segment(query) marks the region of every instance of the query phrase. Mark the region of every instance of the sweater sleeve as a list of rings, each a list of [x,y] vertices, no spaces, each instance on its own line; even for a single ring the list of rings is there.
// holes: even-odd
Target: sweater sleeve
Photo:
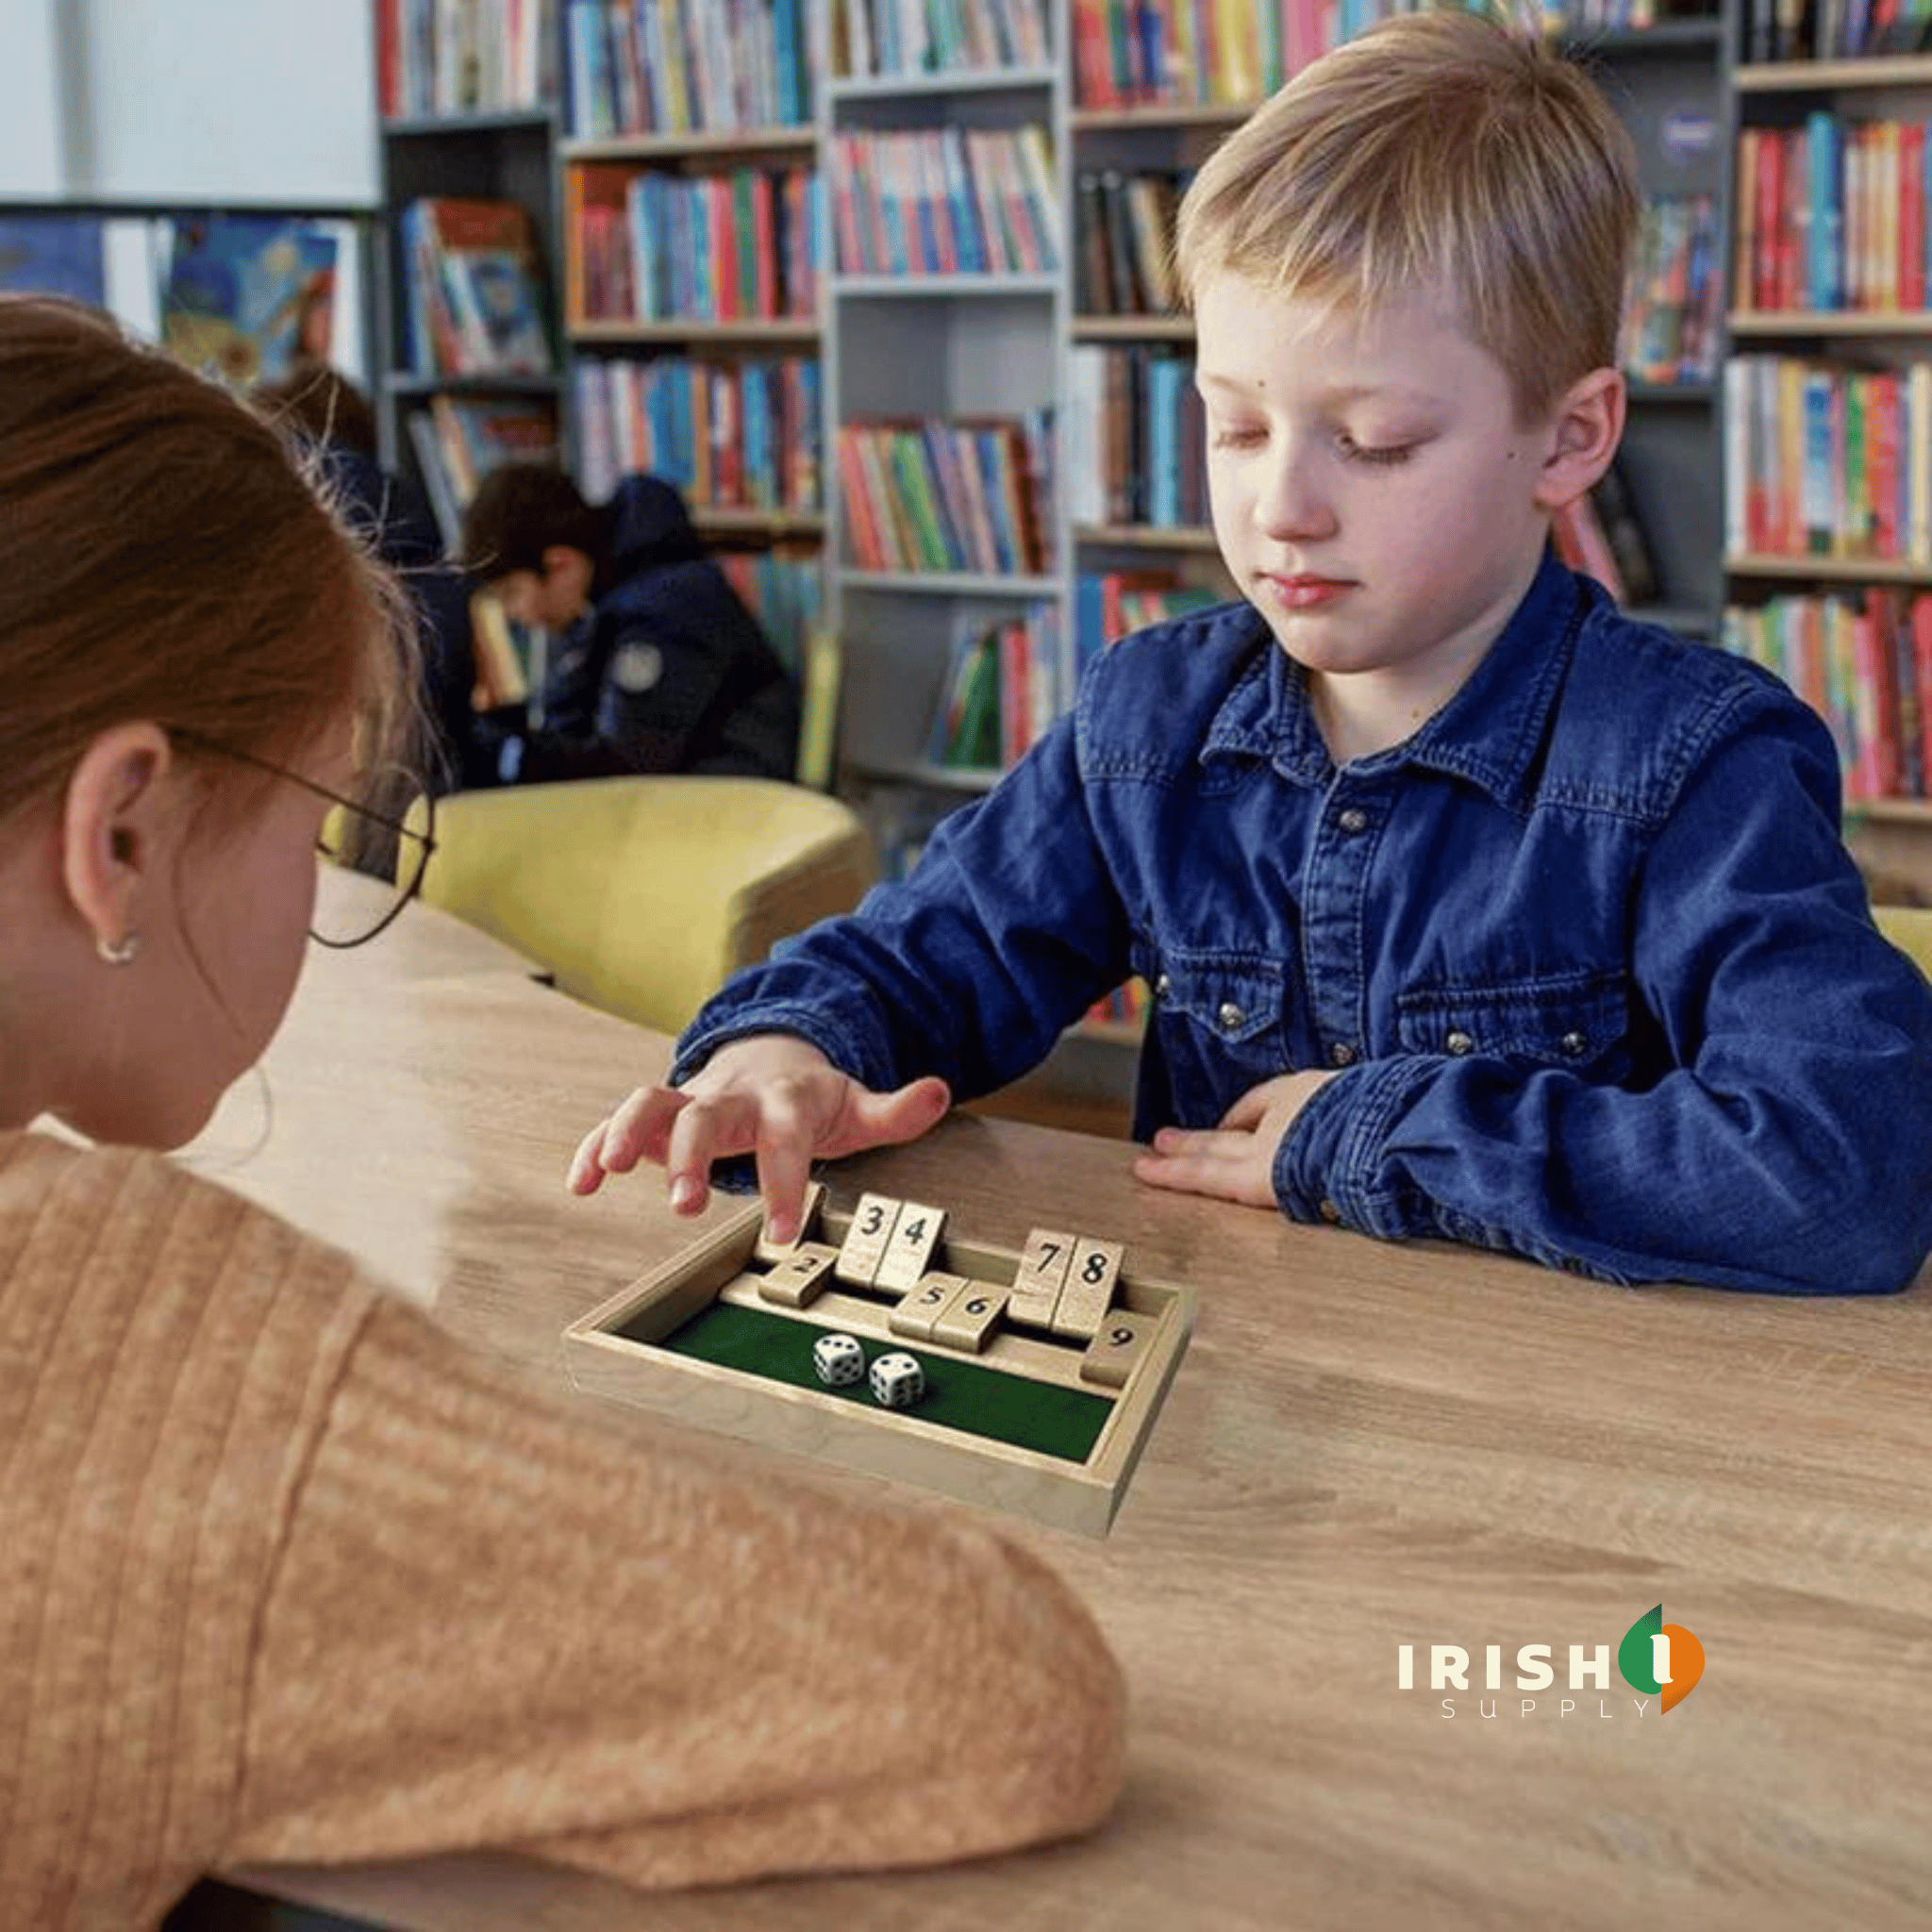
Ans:
[[[394,1858],[489,1846],[515,1849],[658,1889],[781,1873],[938,1863],[1069,1835],[1095,1824],[1111,1803],[1122,1771],[1123,1684],[1103,1638],[1079,1604],[1041,1564],[1000,1537],[938,1513],[857,1500],[624,1413],[529,1395],[407,1307],[384,1303],[368,1319],[313,1449],[260,1622],[231,1863]]]

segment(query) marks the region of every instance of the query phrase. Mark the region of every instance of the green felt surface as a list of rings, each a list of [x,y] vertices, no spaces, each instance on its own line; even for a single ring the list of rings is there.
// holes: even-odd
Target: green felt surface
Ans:
[[[912,1355],[924,1371],[926,1389],[922,1400],[903,1413],[932,1424],[1084,1465],[1112,1409],[1109,1397],[1041,1382],[895,1341],[889,1345],[859,1337],[869,1366],[881,1354],[898,1350]],[[651,1344],[646,1337],[619,1330],[626,1339],[877,1409],[867,1382],[830,1390],[817,1379],[811,1349],[824,1329],[786,1317],[717,1300],[670,1335]]]

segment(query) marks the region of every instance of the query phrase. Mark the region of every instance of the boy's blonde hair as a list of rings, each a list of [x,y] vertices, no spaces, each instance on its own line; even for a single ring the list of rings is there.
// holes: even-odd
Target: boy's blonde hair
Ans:
[[[1313,62],[1253,114],[1207,161],[1183,200],[1176,230],[1176,265],[1184,300],[1191,307],[1208,277],[1229,272],[1285,296],[1333,303],[1366,313],[1433,290],[1449,294],[1471,336],[1507,372],[1523,421],[1546,413],[1572,383],[1597,367],[1615,367],[1628,255],[1639,205],[1635,155],[1627,133],[1585,74],[1541,42],[1474,12],[1446,10],[1394,16]]]

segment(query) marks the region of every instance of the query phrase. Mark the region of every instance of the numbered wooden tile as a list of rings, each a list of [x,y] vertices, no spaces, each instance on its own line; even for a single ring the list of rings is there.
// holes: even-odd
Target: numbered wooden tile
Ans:
[[[899,1302],[888,1317],[888,1326],[892,1334],[920,1341],[932,1340],[935,1321],[958,1295],[973,1285],[964,1277],[941,1272],[927,1275]]]
[[[945,1222],[944,1210],[909,1202],[902,1204],[882,1259],[874,1277],[874,1287],[906,1292],[915,1288],[929,1267]]]
[[[799,1227],[799,1235],[792,1241],[781,1243],[772,1241],[762,1226],[754,1252],[755,1258],[761,1263],[777,1263],[791,1255],[813,1235],[820,1224],[819,1219],[826,1195],[825,1183],[811,1180],[808,1185]]]
[[[831,1284],[839,1251],[821,1243],[800,1242],[778,1257],[758,1280],[758,1291],[761,1300],[780,1306],[797,1307],[807,1306]]]
[[[1111,1311],[1082,1356],[1078,1372],[1084,1380],[1116,1388],[1124,1387],[1145,1355],[1158,1323],[1156,1318],[1121,1309]]]
[[[903,1205],[897,1199],[865,1192],[855,1206],[835,1269],[839,1279],[858,1287],[873,1286]]]
[[[1050,1329],[1073,1255],[1074,1238],[1072,1234],[1037,1228],[1028,1234],[1014,1278],[1008,1306],[1008,1318],[1015,1323]]]
[[[1006,1307],[1008,1291],[992,1284],[972,1280],[940,1312],[932,1326],[931,1339],[936,1343],[980,1353]]]
[[[1058,1298],[1051,1323],[1054,1334],[1085,1340],[1095,1336],[1111,1304],[1124,1255],[1123,1244],[1081,1236],[1075,1239],[1062,1291]]]

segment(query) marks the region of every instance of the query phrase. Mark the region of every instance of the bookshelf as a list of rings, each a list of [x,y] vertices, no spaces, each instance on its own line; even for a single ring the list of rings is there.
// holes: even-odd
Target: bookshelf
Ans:
[[[1924,733],[1932,684],[1932,538],[1926,498],[1932,480],[1932,306],[1926,282],[1925,125],[1932,117],[1932,58],[1907,50],[1922,24],[1842,13],[1785,22],[1754,7],[1736,19],[1728,79],[1738,194],[1729,275],[1728,357],[1722,391],[1725,469],[1724,567],[1725,641],[1773,665],[1826,716],[1841,749],[1848,841],[1887,894],[1932,897],[1932,746]]]
[[[824,186],[815,228],[821,275],[808,313],[727,320],[610,317],[571,303],[566,334],[574,383],[587,366],[627,359],[816,357],[821,499],[779,511],[699,506],[708,532],[792,544],[844,649],[841,786],[862,804],[880,799],[885,822],[918,827],[979,794],[990,775],[934,758],[931,725],[963,635],[1011,625],[1047,606],[1057,616],[1051,672],[1062,694],[1076,677],[1083,578],[1163,573],[1185,591],[1229,591],[1205,517],[1180,522],[1115,514],[1083,500],[1081,358],[1112,354],[1185,363],[1193,341],[1191,321],[1157,305],[1127,314],[1081,288],[1085,176],[1182,176],[1248,113],[1291,58],[1294,8],[1256,8],[1245,76],[1201,69],[1203,86],[1132,71],[1131,33],[1108,34],[1121,0],[1004,0],[916,9],[846,0],[799,14],[814,80],[797,124],[588,133],[565,119],[555,151],[558,198],[643,170],[691,175],[744,165],[810,165]],[[1750,312],[1729,292],[1712,316],[1700,369],[1632,373],[1622,467],[1659,581],[1640,612],[1690,636],[1717,639],[1735,602],[1805,585],[1932,589],[1932,564],[1774,555],[1726,541],[1730,357],[1848,346],[1904,363],[1922,357],[1932,316],[1914,310]],[[1866,116],[1932,100],[1932,58],[1746,62],[1757,15],[1738,0],[1630,31],[1574,17],[1558,30],[1633,130],[1646,199],[1708,205],[1717,280],[1728,289],[1739,223],[1738,138],[1746,125],[1796,125],[1818,98],[1856,100]],[[841,432],[880,424],[936,425],[1034,415],[1051,428],[1050,479],[1038,497],[1039,559],[1007,568],[886,568],[858,548],[855,501],[839,472]],[[1058,256],[1037,265],[898,262],[840,232],[841,198],[891,182],[910,215],[911,248],[932,146],[1032,126],[1043,135]],[[1932,808],[1885,798],[1858,804],[1851,823],[1868,849],[1875,826],[1888,853],[1932,848]],[[1133,1037],[1133,1027],[1093,1026],[1082,1045]],[[991,21],[1006,38],[996,50],[969,44]],[[917,32],[926,45],[886,47],[881,36]],[[580,411],[572,458],[586,468]]]
[[[379,124],[381,193],[387,216],[378,278],[378,379],[375,396],[384,464],[410,475],[425,492],[447,537],[453,540],[461,507],[443,460],[427,459],[425,431],[438,397],[480,407],[500,403],[518,406],[515,413],[551,422],[559,436],[561,387],[548,280],[558,259],[558,228],[553,158],[557,124],[553,104],[533,104],[384,117]],[[459,375],[432,365],[414,345],[412,267],[405,211],[417,203],[440,199],[512,203],[528,215],[544,280],[543,321],[551,335],[549,369]]]
[[[1624,357],[1626,373],[1626,425],[1617,462],[1657,580],[1652,594],[1628,601],[1631,613],[1696,639],[1715,638],[1723,601],[1721,508],[1722,431],[1717,376],[1724,354],[1721,240],[1727,230],[1731,183],[1722,74],[1726,40],[1724,18],[1715,11],[1669,16],[1641,28],[1603,28],[1577,21],[1560,34],[1565,50],[1591,74],[1632,135],[1645,206],[1645,235],[1663,227],[1659,266],[1673,299],[1680,278],[1709,283],[1708,330],[1695,342],[1686,333],[1681,361],[1652,375],[1645,361],[1648,340],[1636,319],[1644,304],[1644,238],[1641,236]],[[1703,234],[1673,235],[1666,221],[1687,209],[1704,212]]]
[[[592,318],[573,299],[568,330],[574,358],[681,353],[719,356],[775,346],[818,349],[822,390],[824,609],[844,650],[841,784],[909,857],[935,818],[980,794],[991,774],[935,757],[933,724],[967,639],[1021,625],[1048,640],[1052,709],[1072,692],[1094,580],[1169,581],[1181,594],[1230,594],[1199,493],[1181,505],[1087,501],[1092,382],[1110,358],[1158,384],[1173,407],[1186,410],[1192,324],[1167,302],[1141,300],[1136,314],[1083,287],[1083,182],[1099,177],[1180,179],[1280,81],[1293,55],[1295,8],[1253,9],[1254,42],[1220,69],[1197,60],[1185,75],[1139,71],[1109,26],[1118,0],[967,6],[922,13],[868,0],[810,9],[816,87],[806,131],[825,192],[819,219],[824,275],[812,317],[735,327]],[[1000,569],[886,566],[878,548],[861,545],[861,503],[839,470],[843,434],[886,423],[924,425],[1031,415],[1051,425],[1050,479],[1037,502],[1039,557]],[[1650,614],[1693,635],[1713,635],[1722,603],[1719,391],[1714,361],[1706,376],[1633,382],[1626,459],[1630,489],[1661,579]],[[1722,216],[1729,186],[1721,75],[1728,42],[1719,17],[1707,13],[1633,34],[1578,28],[1572,37],[1636,132],[1649,194],[1709,196]],[[915,211],[902,247],[921,247],[916,209],[934,183],[932,153],[1031,126],[1042,134],[1058,253],[1049,262],[891,259],[887,233],[841,233],[841,211],[885,186]],[[591,191],[599,170],[730,166],[793,135],[771,129],[588,139],[568,132],[558,152],[565,181]],[[960,22],[1008,24],[997,58],[974,58]],[[1134,1025],[1097,1022],[1081,1033],[1084,1055],[1138,1036]],[[924,50],[880,41],[917,29],[935,37]],[[936,467],[926,483],[937,499],[947,482]],[[1154,460],[1174,470],[1171,441]]]
[[[566,3],[563,16],[565,85],[557,158],[563,247],[560,281],[572,465],[589,496],[600,499],[627,472],[649,469],[678,484],[697,526],[789,663],[802,665],[807,636],[824,613],[826,517],[821,470],[824,219],[819,190],[819,135],[808,0],[719,0],[718,6]]]
[[[973,0],[918,10],[855,0],[837,7],[746,0],[728,10],[728,36],[769,18],[774,41],[808,52],[815,85],[794,86],[778,112],[663,125],[673,84],[640,68],[624,99],[622,34],[592,32],[593,8],[581,0],[564,9],[565,107],[556,155],[564,234],[565,327],[572,368],[572,458],[589,487],[606,483],[625,463],[587,431],[586,367],[685,358],[714,364],[763,356],[817,358],[823,494],[814,504],[696,503],[709,529],[820,546],[824,615],[846,650],[844,759],[853,785],[917,780],[972,794],[930,757],[928,723],[961,633],[1008,622],[1029,606],[1057,606],[1058,639],[1046,675],[1062,696],[1077,675],[1076,620],[1083,576],[1162,573],[1184,590],[1228,592],[1198,491],[1183,505],[1083,501],[1083,381],[1118,362],[1186,413],[1191,324],[1166,305],[1126,314],[1081,288],[1082,185],[1091,177],[1182,179],[1308,49],[1296,45],[1306,8],[1256,8],[1247,40],[1190,47],[1197,10],[1175,13],[1176,71],[1113,0]],[[752,318],[619,313],[584,298],[581,210],[615,208],[640,174],[694,176],[788,161],[813,167],[824,190],[816,221],[823,276],[808,310]],[[887,567],[876,547],[861,556],[848,480],[836,475],[842,431],[891,422],[926,425],[1013,415],[1040,418],[1041,463],[1054,468],[1037,506],[1041,557],[998,569]],[[1721,608],[1718,385],[1701,380],[1633,382],[1625,463],[1661,582],[1649,614],[1708,636]],[[1724,196],[1729,188],[1719,81],[1727,38],[1717,15],[1702,14],[1635,32],[1576,27],[1571,35],[1637,133],[1649,193]],[[890,256],[888,222],[904,212],[916,249],[920,209],[936,210],[959,183],[932,154],[1036,128],[1046,175],[1041,213],[1059,243],[1054,259],[928,262]],[[1141,470],[1175,471],[1171,442],[1140,453]],[[885,206],[841,232],[846,203]],[[946,478],[937,458],[926,484],[937,501]]]
[[[858,34],[826,23],[823,137],[827,183],[826,426],[841,477],[827,523],[831,615],[846,655],[841,755],[848,789],[870,806],[891,867],[911,855],[893,828],[896,798],[906,790],[929,793],[930,812],[911,814],[916,825],[989,788],[997,773],[980,761],[946,762],[932,724],[967,647],[992,630],[1024,628],[1042,658],[1032,671],[1055,695],[1067,688],[1071,670],[1060,627],[1067,542],[1050,413],[1062,386],[1061,351],[1067,323],[1061,154],[1065,76],[1051,53],[1054,23],[1046,7],[1006,8],[1015,30],[1000,61],[984,43],[940,72],[921,69],[914,47],[891,48],[876,36],[891,10],[861,7]],[[991,218],[981,191],[1002,167],[1025,206],[1025,230]],[[902,500],[921,512],[908,525],[895,508]]]

